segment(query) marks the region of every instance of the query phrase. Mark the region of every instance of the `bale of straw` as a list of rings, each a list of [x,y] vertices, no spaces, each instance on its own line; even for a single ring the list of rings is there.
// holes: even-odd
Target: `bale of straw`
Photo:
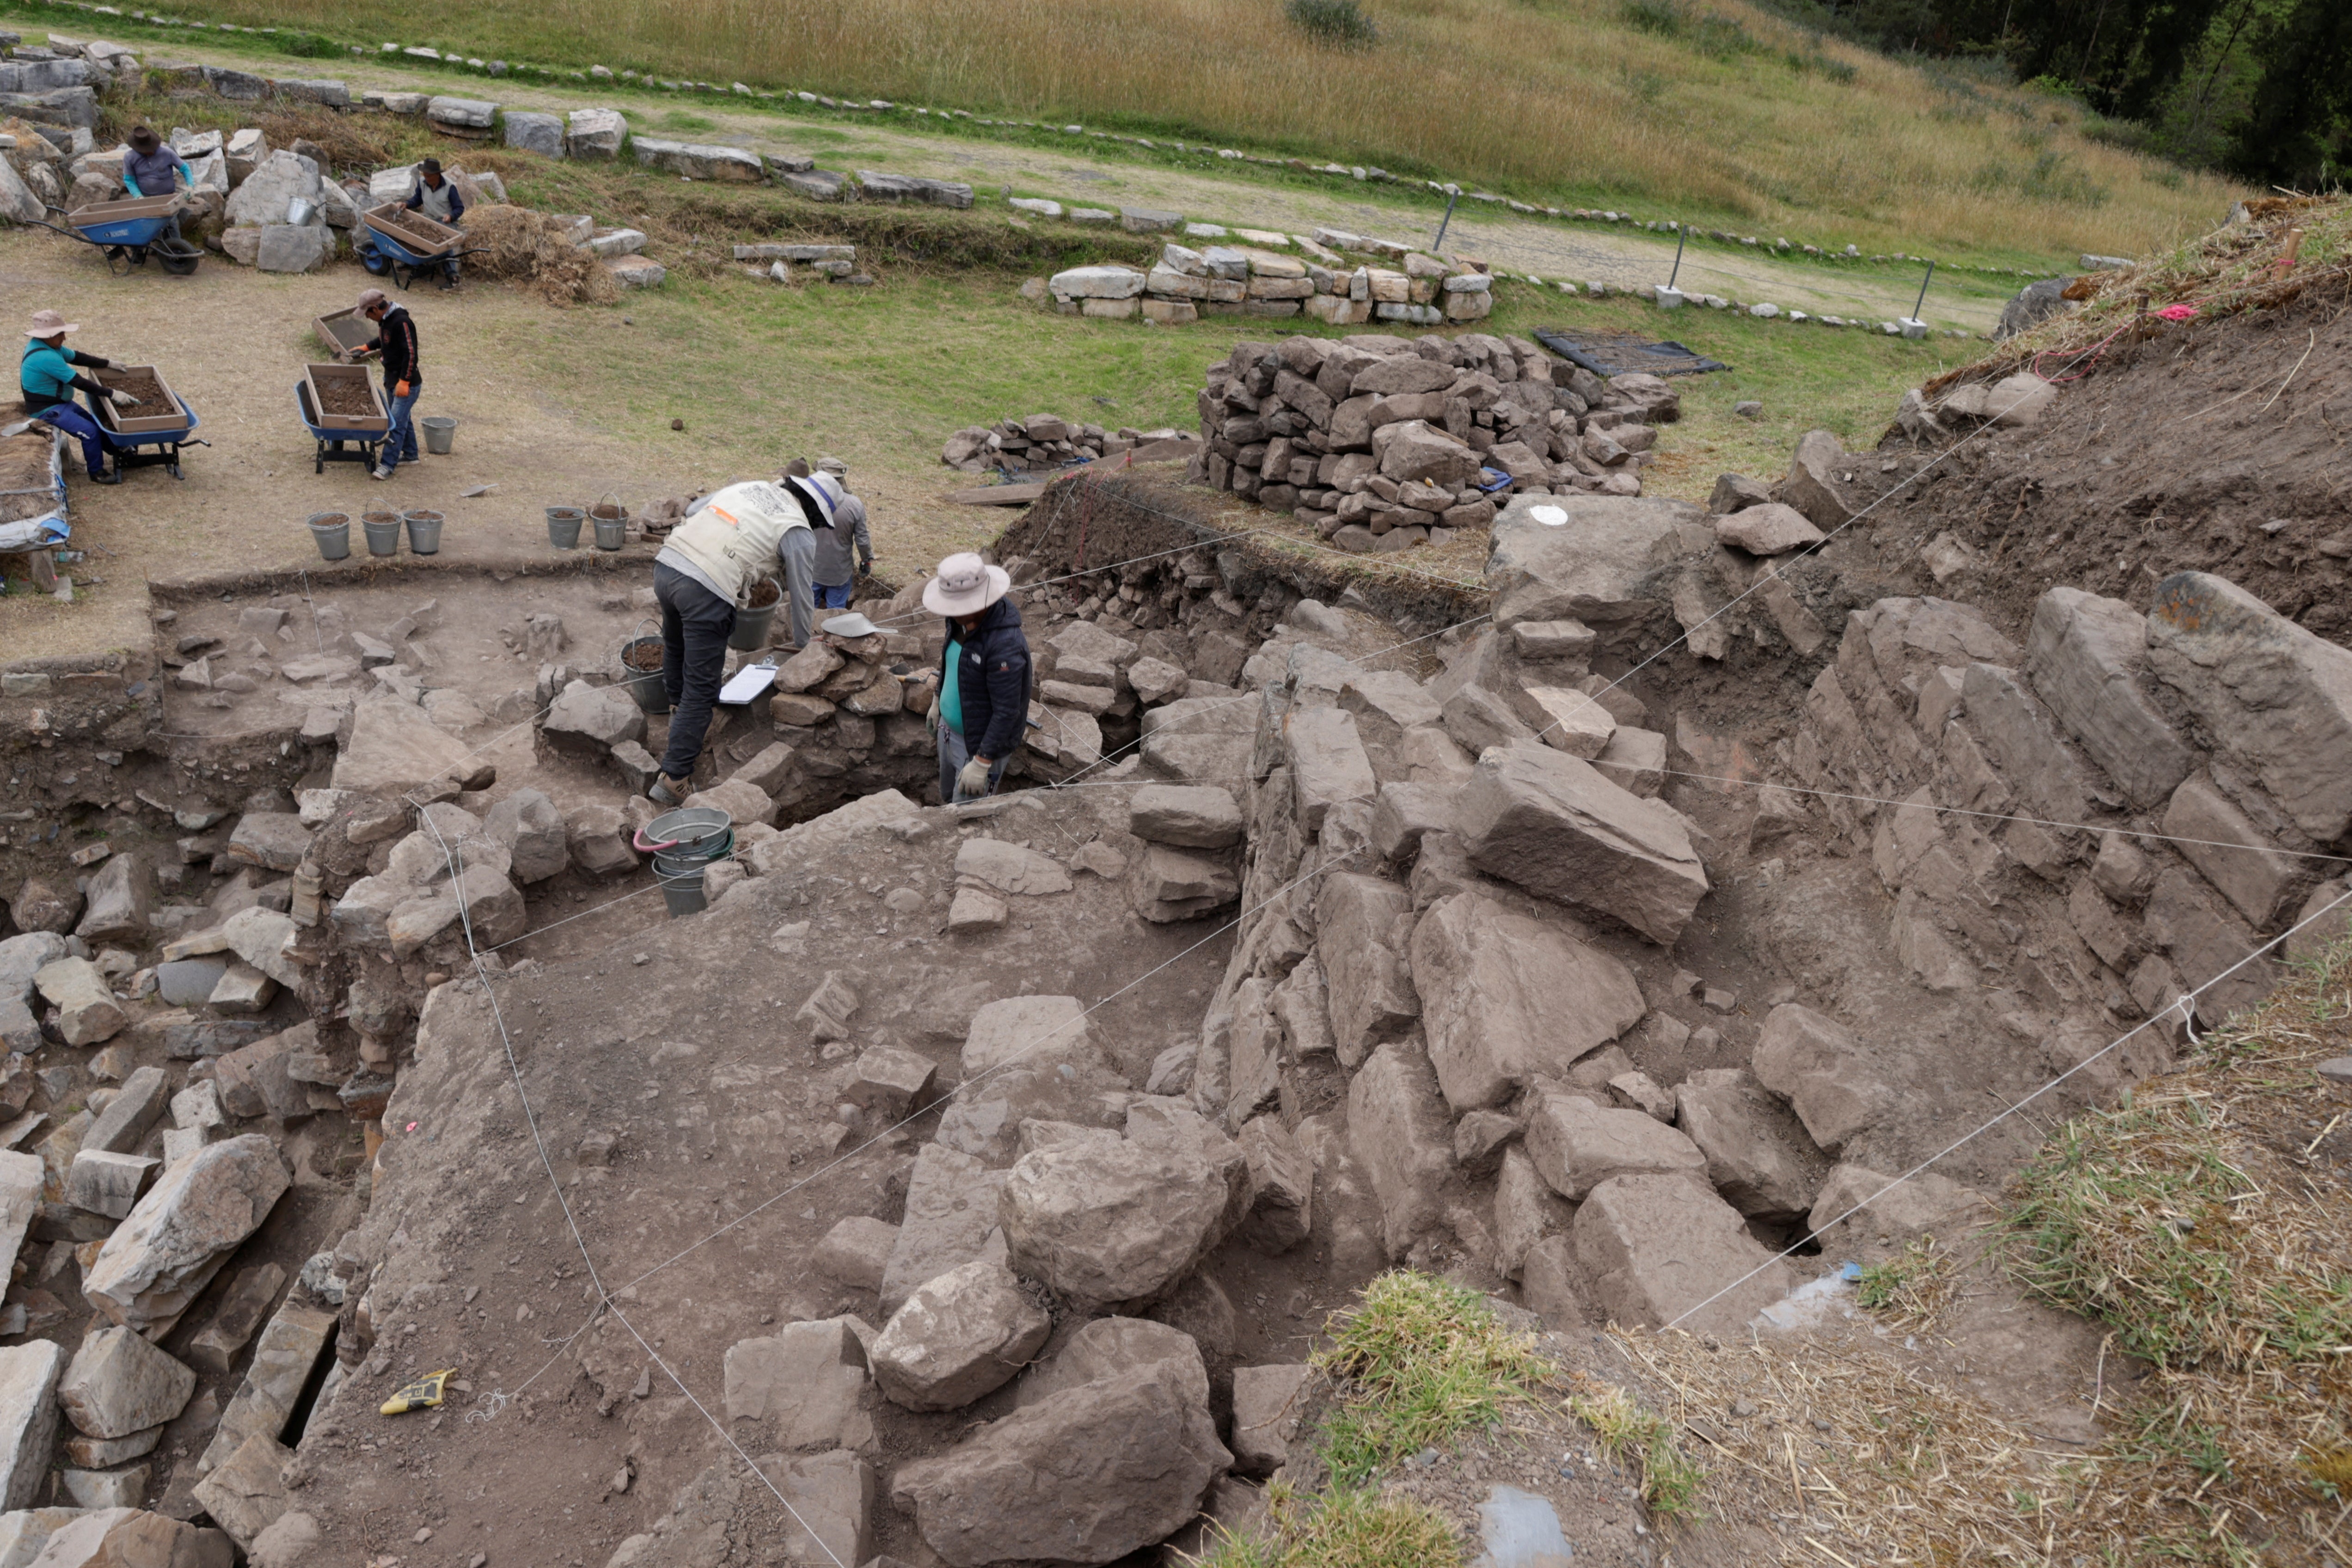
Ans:
[[[576,302],[612,304],[618,300],[618,286],[593,253],[574,243],[570,230],[546,213],[509,205],[489,205],[467,210],[465,225],[466,245],[478,253],[466,258],[468,268],[481,276],[525,282],[551,305],[562,306]]]

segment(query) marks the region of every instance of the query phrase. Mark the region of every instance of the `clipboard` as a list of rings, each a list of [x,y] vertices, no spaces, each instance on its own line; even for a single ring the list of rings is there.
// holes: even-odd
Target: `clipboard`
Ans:
[[[741,705],[750,703],[770,689],[776,679],[777,668],[772,658],[759,663],[744,667],[724,684],[716,700],[722,705]]]

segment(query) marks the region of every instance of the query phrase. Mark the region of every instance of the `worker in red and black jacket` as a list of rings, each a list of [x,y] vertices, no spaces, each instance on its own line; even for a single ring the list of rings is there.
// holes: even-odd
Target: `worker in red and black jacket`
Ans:
[[[359,312],[378,328],[377,335],[355,352],[360,354],[377,353],[382,359],[390,427],[380,449],[379,465],[372,471],[373,479],[387,480],[401,461],[416,461],[419,454],[412,416],[422,380],[416,329],[411,314],[376,288],[362,291],[358,302]]]

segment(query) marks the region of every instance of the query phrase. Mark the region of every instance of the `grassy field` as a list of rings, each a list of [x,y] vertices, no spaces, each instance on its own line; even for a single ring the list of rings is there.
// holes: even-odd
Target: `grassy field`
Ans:
[[[2150,249],[2218,221],[2234,190],[2089,139],[2066,100],[1893,61],[1822,39],[1737,0],[1373,0],[1381,41],[1358,52],[1317,42],[1263,5],[1218,0],[1146,7],[1099,0],[962,9],[890,0],[650,0],[630,7],[498,0],[458,9],[403,0],[356,8],[322,0],[205,0],[192,16],[555,64],[611,66],[1089,124],[1372,164],[1463,182],[1549,205],[1645,204],[1697,219],[1805,237],[1835,231],[1883,247],[2013,246],[2049,254]]]

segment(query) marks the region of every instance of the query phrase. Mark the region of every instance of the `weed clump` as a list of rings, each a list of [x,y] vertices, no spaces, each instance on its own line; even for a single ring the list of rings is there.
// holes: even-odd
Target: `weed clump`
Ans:
[[[1341,1386],[1341,1405],[1326,1426],[1324,1449],[1329,1469],[1342,1487],[1358,1485],[1386,1465],[1470,1429],[1494,1425],[1512,1403],[1527,1399],[1550,1370],[1529,1336],[1510,1332],[1479,1294],[1429,1276],[1397,1270],[1375,1279],[1362,1293],[1361,1305],[1334,1319],[1335,1342],[1315,1357],[1315,1364]]]
[[[1674,1438],[1674,1423],[1640,1406],[1623,1388],[1588,1380],[1585,1387],[1569,1396],[1568,1410],[1592,1429],[1603,1450],[1612,1458],[1635,1469],[1641,1479],[1641,1500],[1654,1515],[1675,1519],[1694,1514],[1706,1471],[1683,1453]]]
[[[1380,32],[1374,21],[1362,11],[1357,0],[1286,0],[1286,14],[1296,26],[1318,39],[1349,47],[1365,47],[1376,42]]]

